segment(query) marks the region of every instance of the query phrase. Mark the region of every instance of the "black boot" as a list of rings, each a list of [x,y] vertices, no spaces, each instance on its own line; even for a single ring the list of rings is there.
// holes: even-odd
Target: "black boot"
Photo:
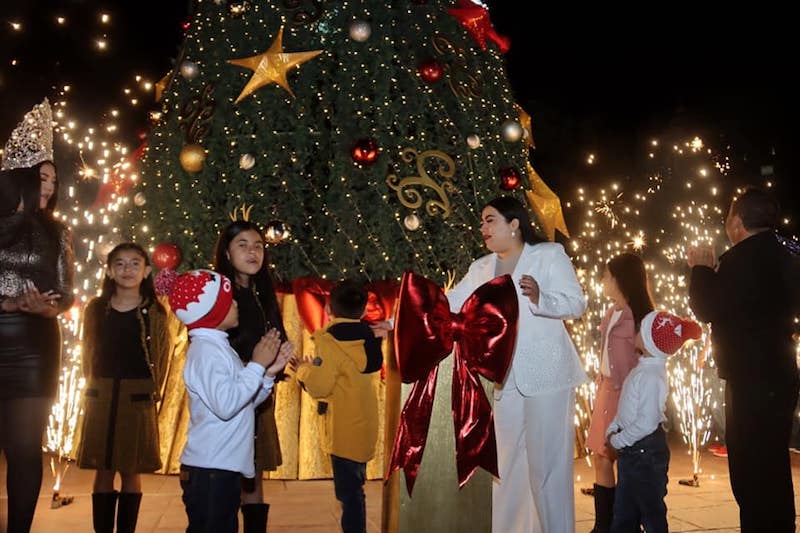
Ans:
[[[245,504],[241,506],[243,518],[243,533],[265,533],[267,529],[267,523],[269,508],[269,504]]]
[[[605,487],[594,483],[594,496],[595,518],[595,523],[591,533],[606,533],[610,532],[612,523],[615,492],[615,487]]]
[[[119,493],[119,500],[117,520],[117,533],[134,533],[136,527],[140,505],[142,497],[142,493],[123,493]]]
[[[93,526],[95,533],[113,533],[115,512],[117,504],[118,492],[114,491],[113,492],[97,493],[92,493],[92,506]]]

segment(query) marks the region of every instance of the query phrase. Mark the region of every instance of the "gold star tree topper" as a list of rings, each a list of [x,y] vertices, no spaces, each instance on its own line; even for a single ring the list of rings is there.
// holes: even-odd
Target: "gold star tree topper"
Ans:
[[[559,197],[552,191],[534,169],[528,161],[527,168],[530,181],[532,186],[532,190],[526,192],[527,198],[550,241],[554,241],[556,229],[568,238],[569,236]]]
[[[323,50],[289,53],[284,53],[282,43],[283,27],[281,27],[276,38],[267,50],[261,54],[246,58],[228,60],[228,63],[253,70],[253,75],[249,81],[235,101],[236,104],[260,88],[271,83],[276,83],[294,97],[287,80],[287,72],[303,63],[312,59],[323,52]]]

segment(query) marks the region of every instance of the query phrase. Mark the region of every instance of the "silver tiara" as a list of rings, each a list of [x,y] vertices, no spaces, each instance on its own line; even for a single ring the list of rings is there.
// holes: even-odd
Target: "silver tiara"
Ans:
[[[46,97],[41,103],[34,106],[32,110],[28,112],[13,131],[3,150],[2,159],[2,170],[31,167],[43,161],[53,160],[53,125],[51,107]]]

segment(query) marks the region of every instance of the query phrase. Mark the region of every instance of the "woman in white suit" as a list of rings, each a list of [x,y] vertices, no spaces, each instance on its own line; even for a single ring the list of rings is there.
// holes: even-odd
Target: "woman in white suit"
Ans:
[[[574,531],[573,455],[574,443],[574,388],[588,380],[562,320],[580,318],[585,309],[586,300],[570,260],[561,245],[544,241],[535,234],[526,209],[513,197],[497,197],[482,209],[481,232],[487,248],[492,253],[474,261],[463,279],[447,294],[452,310],[456,312],[473,291],[482,284],[498,276],[510,274],[518,286],[519,320],[517,341],[511,366],[504,383],[495,385],[494,412],[500,478],[494,481],[492,503],[492,530],[496,533],[528,532],[569,533]]]

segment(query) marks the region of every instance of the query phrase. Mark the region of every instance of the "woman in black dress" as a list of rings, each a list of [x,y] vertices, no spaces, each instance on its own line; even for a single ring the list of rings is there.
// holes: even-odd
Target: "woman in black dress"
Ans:
[[[73,261],[69,230],[53,217],[58,187],[55,165],[48,160],[29,168],[19,168],[5,172],[7,181],[12,183],[11,197],[17,194],[19,201],[17,209],[0,220],[0,350],[0,444],[7,460],[8,532],[27,532],[30,528],[42,479],[42,438],[50,408],[56,395],[60,368],[61,341],[57,315],[71,307],[73,300],[72,283]]]

